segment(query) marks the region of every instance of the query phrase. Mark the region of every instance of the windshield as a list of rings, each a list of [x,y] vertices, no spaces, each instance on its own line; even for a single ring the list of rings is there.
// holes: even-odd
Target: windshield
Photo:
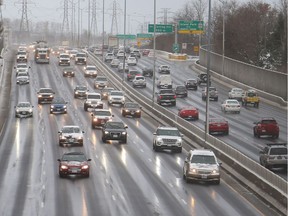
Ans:
[[[80,133],[80,129],[77,127],[65,127],[62,129],[62,133]]]
[[[125,106],[127,108],[139,108],[139,105],[135,103],[126,103]]]
[[[76,88],[76,90],[80,90],[85,91],[87,90],[87,87],[85,86],[80,86]]]
[[[87,98],[90,99],[101,99],[101,96],[97,94],[93,95],[88,95]]]
[[[30,107],[30,103],[20,103],[16,106],[21,107]]]
[[[270,153],[270,155],[287,155],[287,148],[271,148]]]
[[[110,111],[106,110],[108,111],[104,110],[100,110],[102,111],[95,111],[95,113],[94,114],[98,116],[111,116],[111,115]]]
[[[124,128],[124,124],[121,122],[110,122],[106,123],[106,128],[111,129],[123,129]]]
[[[119,96],[123,96],[123,93],[121,92],[111,92],[111,95]]]
[[[107,81],[107,78],[105,77],[98,77],[97,76],[96,81]]]
[[[96,67],[92,66],[88,66],[87,65],[86,70],[96,70]]]
[[[248,97],[255,97],[256,95],[257,94],[253,92],[249,92],[248,95]]]
[[[77,55],[76,53],[76,57],[86,57],[86,54],[82,53],[78,53]]]
[[[53,93],[53,90],[51,89],[40,89],[40,91],[38,92],[43,93]]]
[[[191,160],[191,163],[209,164],[216,164],[215,157],[212,155],[194,155]]]
[[[87,160],[85,156],[82,154],[65,154],[64,156],[63,154],[62,161],[77,161],[82,162]]]
[[[158,129],[157,132],[158,135],[171,136],[180,136],[180,134],[178,130],[161,129]]]
[[[61,55],[60,58],[70,58],[70,56],[68,55]]]

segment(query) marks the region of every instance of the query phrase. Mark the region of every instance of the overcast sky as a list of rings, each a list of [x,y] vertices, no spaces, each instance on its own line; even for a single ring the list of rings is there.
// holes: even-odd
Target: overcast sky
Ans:
[[[154,11],[154,0],[126,0],[126,33],[136,34],[141,32],[141,26],[147,26],[147,23],[153,23]],[[42,21],[47,21],[63,23],[64,5],[64,0],[27,0],[27,12],[28,20],[33,22]],[[164,13],[164,10],[167,10],[167,17],[171,19],[172,15],[185,5],[189,0],[156,0],[156,7],[158,22],[163,21]],[[21,19],[22,13],[22,4],[23,0],[3,0],[2,13],[3,18],[17,19]],[[78,2],[80,2],[80,8],[82,12],[82,24],[83,28],[87,29],[88,23],[88,4],[89,0],[68,0],[69,8],[69,18],[68,16],[69,24],[72,20],[71,14],[73,1],[76,9],[75,23],[78,23]],[[113,8],[113,0],[104,0],[105,4],[105,23],[104,28],[107,33],[111,32]],[[119,34],[124,32],[124,4],[125,0],[116,0],[117,16],[117,26]],[[103,0],[96,0],[97,13],[96,17],[97,21],[97,26],[98,32],[102,32],[102,17],[103,15],[102,10],[103,6],[102,4]],[[275,2],[278,0],[263,0],[263,2]],[[239,0],[242,2],[246,2],[249,0]],[[93,0],[90,0],[91,5]]]

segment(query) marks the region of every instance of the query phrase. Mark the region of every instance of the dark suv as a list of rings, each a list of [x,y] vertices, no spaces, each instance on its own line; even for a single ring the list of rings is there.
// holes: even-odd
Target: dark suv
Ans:
[[[188,93],[186,87],[183,85],[179,85],[175,87],[175,93],[177,97],[187,97],[188,95]]]
[[[109,121],[105,123],[105,124],[102,128],[102,140],[105,144],[107,140],[117,140],[122,143],[126,144],[127,142],[127,133],[126,128],[128,128],[123,122]]]
[[[200,74],[199,74],[197,78],[197,82],[198,86],[204,83],[205,84],[207,85],[207,77],[208,79],[207,73],[202,73]],[[210,77],[210,81],[209,84],[210,82],[209,87],[211,84],[211,75]]]
[[[121,112],[122,114],[122,116],[126,117],[128,115],[133,117],[137,117],[140,118],[141,116],[141,108],[139,104],[135,102],[126,102],[122,108]]]
[[[287,172],[287,157],[288,159],[287,150],[287,143],[270,143],[272,144],[267,144],[262,151],[258,152],[260,153],[259,160],[260,160],[260,164],[269,169],[271,168],[284,167],[284,168]]]
[[[52,99],[53,100],[55,92],[50,88],[39,88],[41,89],[37,92],[38,96],[38,104],[47,103],[51,103]]]
[[[153,75],[153,68],[149,67],[144,67],[142,70],[142,74],[143,76],[152,77]]]

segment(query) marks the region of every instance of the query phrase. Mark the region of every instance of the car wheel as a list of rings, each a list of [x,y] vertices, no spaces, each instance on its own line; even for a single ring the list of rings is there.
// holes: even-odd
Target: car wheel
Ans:
[[[138,114],[137,117],[140,118],[141,118],[141,114]]]
[[[202,100],[205,101],[207,99],[204,97],[202,97]]]
[[[84,105],[84,111],[87,111],[88,110],[87,106]]]
[[[84,176],[87,178],[89,178],[90,174],[89,172]]]
[[[279,134],[277,134],[273,136],[275,139],[279,138]]]
[[[218,185],[220,184],[220,179],[219,179],[215,181],[215,184]]]
[[[257,137],[257,133],[255,129],[253,131],[254,137]]]
[[[59,176],[60,178],[64,178],[66,176],[64,175],[60,172],[59,171]]]
[[[228,135],[229,135],[229,130],[227,130],[225,134]]]
[[[122,140],[122,143],[125,144],[127,143],[127,136],[126,138]]]
[[[182,147],[177,149],[177,153],[182,153]]]
[[[106,143],[106,139],[103,137],[102,136],[102,140],[105,144]]]

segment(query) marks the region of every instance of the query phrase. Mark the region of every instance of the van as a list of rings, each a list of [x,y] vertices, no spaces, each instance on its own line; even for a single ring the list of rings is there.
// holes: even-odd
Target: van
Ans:
[[[172,89],[172,83],[173,83],[172,79],[170,75],[160,75],[158,79],[157,77],[157,87],[162,89],[164,88],[168,89]]]

